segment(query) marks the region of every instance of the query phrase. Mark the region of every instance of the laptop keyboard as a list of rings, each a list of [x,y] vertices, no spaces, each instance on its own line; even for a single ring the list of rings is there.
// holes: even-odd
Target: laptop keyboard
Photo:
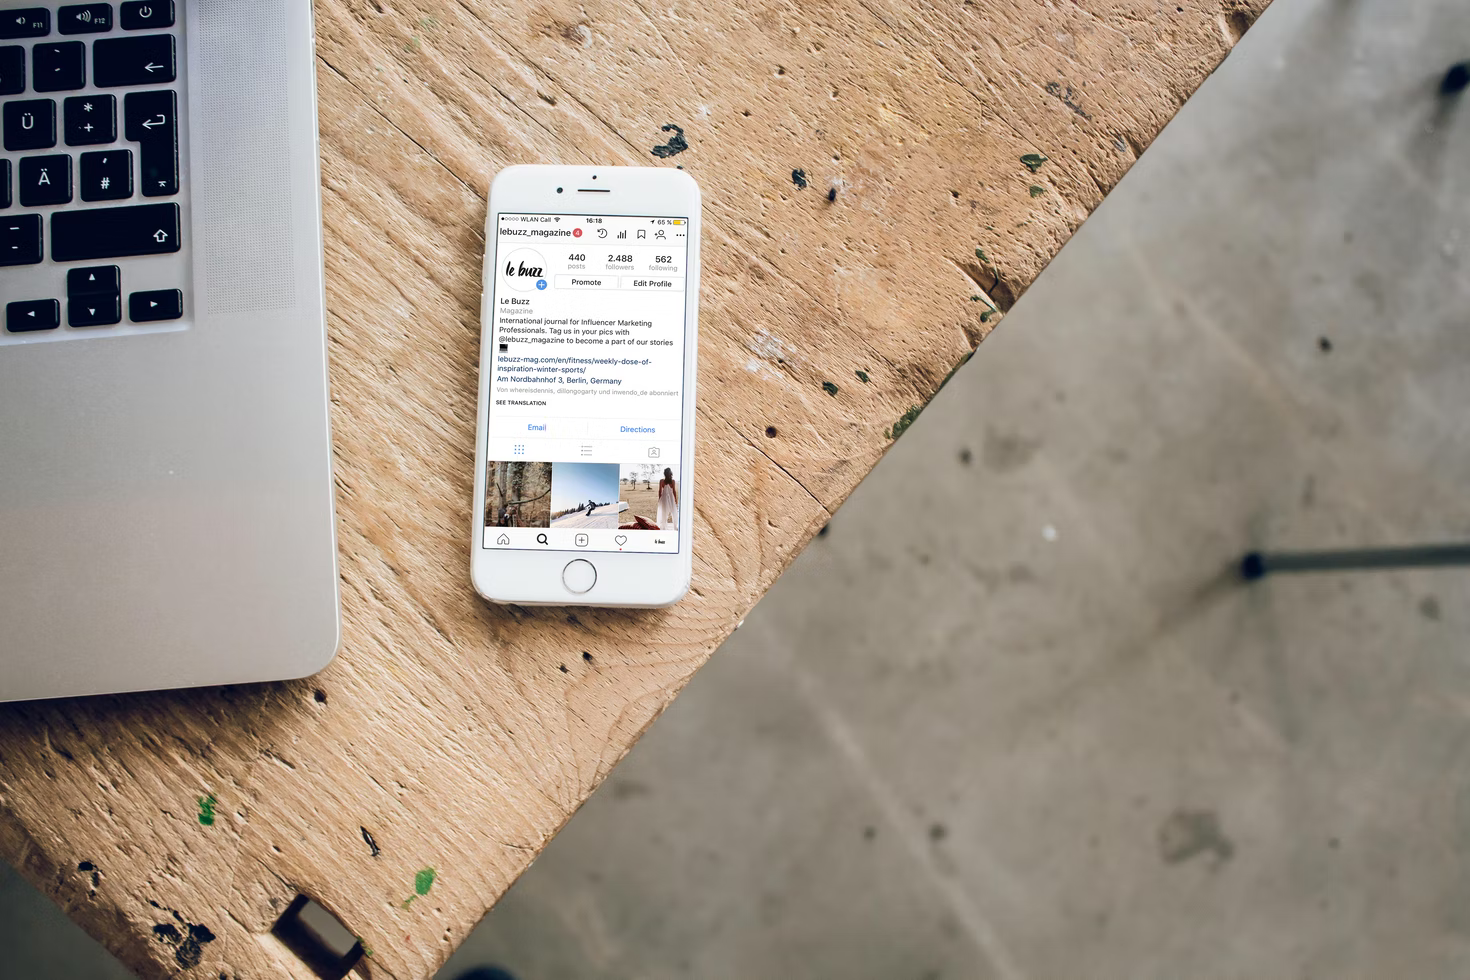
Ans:
[[[137,332],[131,327],[171,325],[185,317],[187,257],[180,254],[186,218],[181,158],[181,37],[175,0],[125,0],[119,3],[9,6],[0,0],[0,132],[0,294],[6,309],[0,344],[85,332]]]

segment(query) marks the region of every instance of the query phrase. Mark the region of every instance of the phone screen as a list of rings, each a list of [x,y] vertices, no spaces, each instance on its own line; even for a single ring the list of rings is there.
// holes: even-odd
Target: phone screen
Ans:
[[[680,551],[679,506],[686,482],[681,459],[687,307],[688,217],[502,213],[497,215],[496,271],[489,289],[492,313],[483,546],[488,549],[671,553]]]

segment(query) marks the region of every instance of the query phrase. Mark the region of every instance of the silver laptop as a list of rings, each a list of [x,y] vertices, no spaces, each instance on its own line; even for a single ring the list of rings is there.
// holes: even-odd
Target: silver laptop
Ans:
[[[327,387],[312,14],[310,0],[114,0],[102,3],[0,2],[0,309],[5,317],[0,333],[0,700],[257,681],[310,675],[337,651],[339,623]]]

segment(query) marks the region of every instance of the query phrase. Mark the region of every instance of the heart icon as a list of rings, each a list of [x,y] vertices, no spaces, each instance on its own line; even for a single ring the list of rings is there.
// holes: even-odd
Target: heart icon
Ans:
[[[618,546],[623,546],[627,541],[627,535],[619,535],[615,536],[615,541]]]

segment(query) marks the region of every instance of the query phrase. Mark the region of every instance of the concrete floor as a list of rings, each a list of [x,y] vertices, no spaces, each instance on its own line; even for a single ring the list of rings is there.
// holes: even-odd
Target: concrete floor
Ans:
[[[1243,587],[1226,570],[1245,549],[1465,540],[1470,534],[1470,274],[1470,107],[1435,94],[1447,65],[1470,55],[1470,5],[1454,0],[1279,0],[1012,313],[627,760],[465,944],[441,977],[493,962],[528,980],[796,977],[890,980],[1466,977],[1470,959],[1470,569],[1283,578]],[[7,871],[0,879],[0,940],[11,953],[2,976],[112,978],[61,916]]]

